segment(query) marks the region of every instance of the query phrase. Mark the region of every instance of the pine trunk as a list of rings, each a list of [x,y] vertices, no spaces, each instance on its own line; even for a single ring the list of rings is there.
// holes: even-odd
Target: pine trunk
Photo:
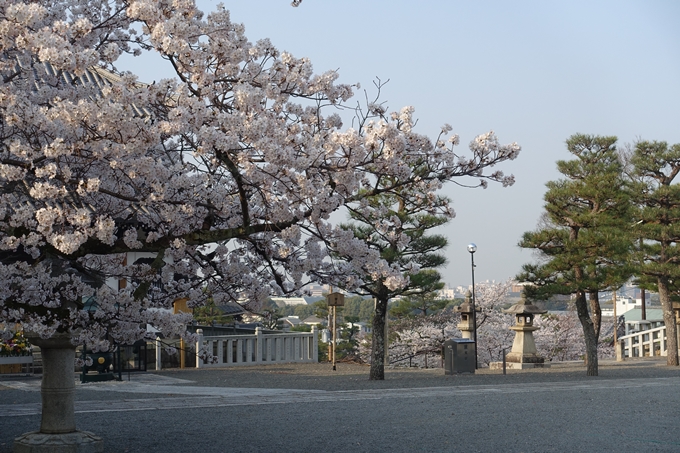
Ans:
[[[598,291],[589,291],[589,301],[590,311],[594,328],[595,334],[595,338],[596,342],[599,341],[600,334],[601,328],[601,322],[602,316],[601,307],[599,302],[599,298]]]
[[[586,348],[586,356],[587,376],[598,376],[598,370],[597,338],[594,325],[588,311],[588,307],[585,294],[582,290],[576,293],[576,299],[575,304],[577,309],[577,313],[583,329]]]
[[[666,329],[667,364],[670,366],[678,366],[679,362],[678,357],[678,348],[677,329],[668,285],[669,283],[667,277],[659,277],[657,281],[660,301],[663,311],[663,316]],[[655,352],[650,351],[650,355]]]
[[[387,299],[377,298],[372,325],[373,329],[372,338],[372,348],[370,372],[369,380],[384,380],[385,344],[386,340],[385,335],[385,325],[387,309]]]

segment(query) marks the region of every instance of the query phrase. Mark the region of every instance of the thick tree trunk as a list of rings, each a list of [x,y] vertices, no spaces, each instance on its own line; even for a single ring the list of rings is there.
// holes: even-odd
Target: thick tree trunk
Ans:
[[[385,345],[387,340],[385,337],[385,327],[387,308],[387,299],[377,298],[372,325],[373,330],[372,335],[372,347],[370,371],[370,380],[384,380]]]
[[[678,356],[677,329],[675,318],[670,297],[668,277],[659,277],[657,280],[659,296],[663,312],[664,323],[666,327],[667,365],[672,366],[678,366],[679,362]],[[650,351],[650,355],[655,352]]]
[[[595,328],[592,320],[589,315],[585,292],[579,291],[576,295],[576,300],[575,304],[577,309],[577,313],[583,329],[586,348],[586,356],[587,376],[598,376],[598,370],[597,338],[595,332]]]
[[[599,341],[600,334],[601,328],[601,322],[602,316],[601,307],[599,301],[599,296],[597,291],[589,291],[589,299],[590,313],[591,315],[595,333],[595,338],[596,342]]]

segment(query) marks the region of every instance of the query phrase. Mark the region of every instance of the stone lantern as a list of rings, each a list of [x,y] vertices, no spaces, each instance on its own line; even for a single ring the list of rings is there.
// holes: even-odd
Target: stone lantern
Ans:
[[[516,319],[516,324],[509,328],[515,332],[515,336],[511,352],[506,355],[507,368],[518,369],[538,367],[544,366],[544,358],[538,356],[533,334],[538,328],[533,325],[534,315],[543,314],[548,310],[543,310],[526,300],[526,296],[523,292],[520,302],[503,311],[506,313],[514,314]]]
[[[474,327],[473,304],[472,306],[471,298],[472,296],[469,290],[466,295],[464,303],[459,306],[454,307],[454,312],[461,313],[461,322],[457,326],[461,333],[463,338],[469,339],[473,339]]]

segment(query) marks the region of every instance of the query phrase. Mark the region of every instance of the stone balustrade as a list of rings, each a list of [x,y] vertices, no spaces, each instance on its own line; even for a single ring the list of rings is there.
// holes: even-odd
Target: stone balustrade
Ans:
[[[201,328],[197,332],[198,338],[196,344],[196,368],[207,368],[256,365],[280,363],[305,362],[318,363],[318,342],[317,327],[312,327],[312,332],[284,332],[265,335],[259,326],[252,335],[203,336]],[[156,343],[156,369],[160,370],[161,344],[160,338]]]
[[[203,337],[200,330],[196,348],[197,352],[196,368],[218,367],[278,363],[303,362],[318,362],[318,338],[316,329],[314,326],[311,333],[301,332],[288,332],[272,334],[263,334],[261,329],[257,327],[254,335],[211,336]]]
[[[623,336],[619,338],[624,357],[634,357],[657,356],[667,356],[666,326],[662,326],[651,329],[641,331]]]

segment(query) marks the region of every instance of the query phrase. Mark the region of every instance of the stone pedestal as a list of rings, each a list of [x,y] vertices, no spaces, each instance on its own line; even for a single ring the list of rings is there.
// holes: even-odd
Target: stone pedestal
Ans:
[[[56,434],[45,434],[37,431],[35,432],[27,433],[15,439],[13,453],[79,453],[102,452],[104,451],[102,439],[87,431],[75,431],[70,433]]]
[[[524,369],[545,368],[550,368],[550,363],[533,363],[511,362],[506,362],[506,370],[520,370]],[[490,362],[489,366],[490,370],[503,370],[503,362]]]
[[[537,350],[533,336],[533,331],[537,330],[538,328],[531,325],[516,325],[509,328],[515,332],[515,336],[511,352],[506,355],[506,362],[508,363],[515,362],[513,363],[532,364],[543,363],[544,359],[537,354]]]
[[[37,337],[28,338],[31,342],[41,348],[43,374],[41,387],[42,405],[41,427],[39,431],[27,433],[15,439],[13,451],[17,453],[80,453],[103,452],[104,448],[102,439],[89,432],[76,431],[74,407],[75,380],[74,373],[75,346],[70,342],[70,335],[58,334],[48,340]]]
[[[533,320],[535,315],[548,312],[539,308],[528,302],[524,293],[520,302],[512,306],[503,312],[515,315],[517,323],[509,328],[515,332],[515,336],[511,350],[505,358],[506,366],[507,369],[525,369],[530,368],[545,367],[544,359],[538,355],[537,350],[533,336],[533,331],[539,329],[533,325]],[[503,362],[494,362],[490,364],[490,369],[503,369]]]

